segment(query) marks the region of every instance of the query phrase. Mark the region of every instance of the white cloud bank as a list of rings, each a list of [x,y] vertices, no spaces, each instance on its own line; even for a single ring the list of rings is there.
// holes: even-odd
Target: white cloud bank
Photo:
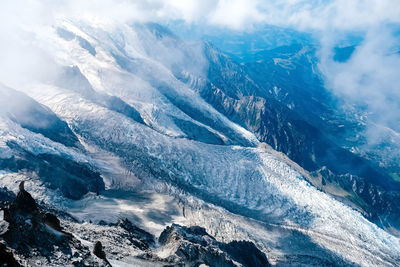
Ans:
[[[2,22],[10,21],[3,26],[13,24],[48,24],[57,15],[82,19],[96,19],[100,21],[116,22],[139,21],[157,21],[181,19],[191,23],[206,23],[244,30],[254,24],[264,23],[282,26],[293,27],[301,29],[326,30],[366,30],[380,23],[400,23],[400,1],[395,0],[265,0],[121,0],[6,0],[0,3],[0,12]]]

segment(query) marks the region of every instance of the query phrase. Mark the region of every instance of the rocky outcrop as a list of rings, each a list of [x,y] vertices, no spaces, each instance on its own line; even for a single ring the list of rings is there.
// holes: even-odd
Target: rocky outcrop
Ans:
[[[0,266],[13,267],[18,267],[22,266],[15,258],[11,251],[9,251],[9,250],[4,244],[0,243]]]
[[[343,175],[337,175],[325,167],[324,167],[316,171],[310,173],[312,178],[318,181],[320,179],[321,183],[316,183],[312,181],[315,186],[334,195],[335,193],[330,193],[328,188],[334,186],[338,186],[353,194],[347,195],[345,200],[350,201],[356,205],[362,211],[364,215],[379,226],[385,229],[393,235],[400,236],[400,232],[396,229],[400,229],[400,206],[396,204],[400,202],[400,191],[389,191],[376,184],[370,183],[361,177],[354,175],[347,174]]]
[[[32,214],[37,212],[38,208],[36,202],[33,198],[24,188],[24,181],[22,181],[19,185],[19,191],[16,197],[11,206],[11,211],[12,213],[19,212],[32,213]]]
[[[19,191],[14,201],[4,210],[5,214],[5,219],[9,224],[8,230],[3,236],[4,240],[19,253],[29,256],[32,252],[32,248],[36,248],[41,255],[48,255],[54,252],[54,245],[57,245],[61,250],[70,251],[69,242],[71,239],[71,235],[61,231],[61,227],[56,222],[56,216],[45,213],[39,208],[36,202],[30,194],[24,188],[24,182],[21,182]],[[54,223],[48,223],[52,221]]]
[[[220,246],[223,251],[227,253],[236,261],[240,263],[244,266],[269,266],[269,264],[265,254],[260,251],[252,242],[246,241],[233,241],[227,244],[221,244]]]
[[[104,251],[103,252],[103,247],[101,242],[99,241],[97,241],[94,246],[93,252],[95,255],[101,259],[106,259],[106,255]]]
[[[4,222],[6,227],[0,236],[0,240],[4,243],[4,247],[0,249],[7,261],[12,262],[14,253],[24,261],[24,265],[44,265],[48,266],[50,262],[54,265],[55,262],[61,265],[67,263],[72,263],[76,266],[83,266],[86,264],[93,265],[97,260],[93,260],[89,250],[78,240],[74,238],[72,234],[63,230],[60,224],[60,221],[55,215],[45,211],[39,206],[29,192],[24,189],[24,182],[21,182],[17,196],[12,202],[3,202],[1,209],[4,214]],[[9,248],[13,249],[13,253],[8,249]],[[36,264],[32,264],[33,259]],[[10,266],[20,266],[11,264]]]
[[[53,212],[62,213],[52,209],[48,209],[46,205],[38,204],[29,192],[25,191],[25,183],[21,182],[16,196],[6,189],[0,189],[0,197],[5,200],[0,207],[5,219],[0,221],[0,263],[9,266],[33,265],[52,266],[70,265],[79,266],[111,266],[109,259],[122,260],[126,257],[131,257],[133,251],[137,258],[148,266],[155,265],[180,266],[199,266],[203,264],[210,266],[269,266],[267,258],[253,243],[246,241],[235,241],[228,243],[219,242],[202,228],[197,226],[187,227],[174,224],[165,228],[158,239],[160,246],[156,246],[155,236],[140,228],[127,219],[120,219],[115,223],[102,222],[98,225],[90,224],[80,224],[68,216],[57,217]],[[88,245],[83,245],[75,236],[79,236],[93,246],[92,252]]]
[[[50,213],[46,212],[43,217],[44,221],[45,224],[49,226],[58,231],[62,232],[63,230],[63,229],[60,224],[60,220],[54,215]]]
[[[16,197],[16,195],[6,187],[2,187],[4,188],[0,188],[0,208],[3,208],[2,203],[4,204],[10,202],[12,202]]]
[[[270,266],[266,257],[253,243],[245,241],[235,241],[228,244],[216,241],[212,236],[207,233],[205,229],[198,226],[187,227],[174,224],[166,228],[161,234],[159,238],[159,242],[162,246],[159,251],[169,251],[170,255],[164,259],[176,266],[199,266],[203,264],[210,266]]]
[[[150,246],[155,244],[155,239],[153,235],[136,226],[130,221],[127,219],[123,220],[118,220],[117,225],[118,226],[124,229],[134,236],[134,238],[140,241],[141,242],[135,242],[135,244],[139,247],[144,250],[149,248]]]
[[[8,142],[7,146],[13,150],[13,156],[5,159],[0,158],[0,169],[6,169],[14,172],[23,171],[31,172],[38,176],[46,185],[48,187],[52,189],[59,189],[64,196],[71,199],[79,199],[88,192],[93,192],[97,193],[105,189],[104,182],[99,173],[93,170],[93,168],[88,164],[74,161],[74,160],[57,155],[51,154],[40,154],[36,155],[24,149],[14,142]]]
[[[103,249],[103,246],[101,242],[99,241],[97,241],[94,246],[93,253],[95,255],[99,258],[103,260],[105,264],[105,265],[110,266],[112,266],[111,265],[107,259],[106,254]]]

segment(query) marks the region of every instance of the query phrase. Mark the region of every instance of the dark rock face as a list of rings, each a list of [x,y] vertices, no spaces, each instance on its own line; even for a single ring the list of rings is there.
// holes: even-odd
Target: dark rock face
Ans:
[[[106,254],[103,250],[103,247],[101,242],[99,241],[97,241],[94,246],[93,253],[98,257],[101,259],[105,260],[106,258]]]
[[[97,241],[94,246],[93,253],[95,255],[99,258],[103,260],[104,266],[111,266],[111,265],[107,259],[106,254],[103,249],[102,243],[99,241]]]
[[[14,257],[14,256],[7,248],[4,244],[0,243],[0,264],[1,266],[12,267],[18,267],[22,266]]]
[[[268,266],[270,265],[266,257],[253,243],[244,241],[237,241],[226,244],[217,241],[205,231],[205,229],[197,226],[187,227],[174,224],[170,227],[166,227],[159,237],[159,243],[163,246],[175,252],[166,259],[175,266],[198,266],[201,264],[206,264],[210,266],[238,266],[237,263],[242,264],[242,266]]]
[[[11,211],[13,212],[17,212],[19,211],[27,213],[34,213],[38,211],[37,205],[35,200],[33,198],[24,188],[24,181],[22,181],[19,186],[20,191],[18,192],[17,196],[13,202],[11,206]]]
[[[99,266],[100,264],[93,259],[88,248],[83,246],[80,242],[74,238],[72,234],[64,231],[60,224],[60,220],[53,214],[44,211],[24,188],[23,181],[20,185],[20,191],[12,203],[3,203],[2,208],[4,212],[4,218],[7,225],[6,231],[1,231],[0,238],[4,244],[0,243],[0,263],[7,263],[7,266],[20,266],[18,262],[14,261],[14,255],[18,255],[18,259],[23,259],[25,265],[32,266],[31,258],[34,258],[34,266],[39,259],[40,265],[57,262],[61,265],[68,265],[72,263],[75,266]],[[12,248],[14,252],[10,252],[8,248]]]
[[[44,211],[45,206],[38,204],[24,188],[24,182],[21,182],[19,192],[12,202],[2,202],[1,208],[4,213],[5,221],[2,221],[0,235],[0,263],[6,263],[10,266],[20,266],[19,260],[29,265],[34,264],[45,265],[49,263],[62,265],[87,266],[111,266],[107,258],[106,250],[98,238],[103,238],[104,232],[93,227],[94,225],[89,226],[84,234],[84,238],[95,244],[91,255],[88,247],[83,246],[75,237],[61,226],[60,219],[52,213]],[[104,227],[108,227],[111,234],[106,236],[107,242],[128,244],[137,251],[142,251],[138,258],[145,261],[148,265],[157,264],[162,264],[166,266],[198,266],[203,263],[209,266],[269,266],[267,258],[253,243],[244,241],[236,241],[226,244],[217,241],[202,228],[197,226],[187,227],[174,224],[163,231],[158,240],[162,248],[155,248],[155,237],[126,219],[111,224],[101,223]],[[164,249],[169,252],[163,259],[156,255],[155,249]],[[108,249],[112,258],[121,259],[118,250]],[[64,220],[71,217],[61,217],[67,228],[71,231],[71,225]]]
[[[71,147],[79,147],[80,144],[78,139],[68,126],[67,123],[58,118],[51,110],[37,102],[28,96],[22,93],[7,87],[0,85],[0,105],[3,111],[5,110],[8,117],[23,127],[33,132],[42,134],[44,136],[52,140]]]
[[[222,123],[211,116],[206,112],[201,110],[196,107],[196,104],[192,103],[190,99],[181,96],[172,88],[165,84],[158,85],[156,83],[155,85],[158,89],[166,98],[183,112],[189,116],[197,121],[210,126],[214,129],[222,133],[230,140],[224,144],[231,144],[246,146],[250,146],[255,145],[250,143],[247,139],[239,135],[230,128],[226,126]],[[207,137],[211,142],[211,138],[213,143],[220,142],[217,140],[215,140],[215,136],[213,137]],[[181,130],[185,131],[185,127],[178,122],[178,126],[184,128]],[[206,134],[210,135],[211,133]]]
[[[270,266],[266,257],[252,242],[244,241],[233,241],[229,243],[221,245],[221,248],[227,253],[232,256],[233,259],[238,262],[243,264],[245,266],[255,266],[253,267],[262,266]]]
[[[141,241],[141,244],[137,244],[140,248],[144,249],[148,249],[150,245],[154,245],[155,241],[153,235],[134,225],[127,219],[123,220],[118,220],[117,226],[121,227],[122,228],[129,232],[137,239]]]
[[[54,215],[48,212],[44,214],[44,223],[49,226],[56,230],[61,232],[63,229],[60,224],[60,220]]]
[[[142,124],[146,124],[145,123],[139,112],[134,108],[119,98],[114,96],[102,95],[98,94],[97,98],[97,102],[102,105],[112,110],[122,114],[131,119]]]
[[[0,188],[0,202],[12,202],[16,197],[16,195],[6,187],[2,187],[4,188]]]
[[[224,143],[224,142],[218,135],[211,132],[207,129],[206,128],[193,123],[189,121],[184,120],[177,118],[173,118],[173,119],[175,123],[187,136],[190,139],[196,140],[205,143],[221,145],[225,144]]]
[[[118,219],[117,223],[107,223],[104,221],[99,221],[99,225],[105,226],[105,225],[109,226],[122,228],[124,230],[120,237],[124,239],[129,240],[132,245],[142,250],[147,250],[152,246],[155,244],[155,237],[151,234],[135,225],[130,221],[126,218],[124,219]]]
[[[79,199],[88,192],[98,192],[104,189],[104,183],[99,173],[92,170],[89,165],[76,162],[70,159],[58,155],[44,154],[35,155],[23,149],[16,144],[11,142],[6,145],[13,149],[14,155],[8,159],[0,159],[0,169],[7,169],[13,171],[23,170],[32,172],[38,175],[41,180],[51,189],[59,189],[64,196],[71,199]]]
[[[23,188],[23,181],[20,185],[20,190],[15,199],[11,204],[9,209],[4,210],[7,214],[6,219],[9,224],[8,230],[3,236],[5,241],[18,252],[24,255],[29,255],[32,251],[32,247],[36,248],[42,255],[49,255],[54,249],[54,245],[59,246],[64,252],[71,251],[68,243],[71,239],[71,236],[65,233],[61,232],[53,228],[47,229],[46,218],[52,218],[53,221],[58,220],[54,215],[47,215],[40,210],[36,202],[28,192]]]

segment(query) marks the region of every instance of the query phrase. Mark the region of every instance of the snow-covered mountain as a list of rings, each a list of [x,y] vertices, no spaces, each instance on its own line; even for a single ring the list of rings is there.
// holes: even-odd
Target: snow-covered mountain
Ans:
[[[54,63],[54,73],[12,89],[2,85],[0,89],[2,107],[0,116],[0,185],[17,192],[18,184],[25,179],[27,189],[39,202],[73,215],[76,221],[63,217],[61,223],[84,246],[93,247],[93,235],[101,241],[112,266],[145,265],[157,265],[177,250],[169,235],[192,236],[191,231],[182,226],[175,226],[167,231],[159,241],[150,246],[158,258],[137,258],[141,250],[132,250],[131,245],[115,241],[123,234],[106,225],[125,218],[154,235],[159,235],[166,226],[175,223],[183,225],[204,227],[216,240],[205,243],[223,250],[224,243],[243,240],[253,242],[272,265],[331,265],[396,266],[400,260],[400,240],[366,219],[360,212],[315,187],[309,182],[312,178],[309,173],[283,154],[272,149],[253,125],[261,120],[268,129],[264,113],[249,113],[246,122],[237,110],[263,110],[265,104],[262,99],[255,101],[257,95],[251,96],[252,90],[261,90],[255,81],[209,44],[185,42],[158,24],[141,24],[106,27],[92,23],[61,20],[46,35],[37,40],[48,52]],[[219,94],[204,96],[205,87],[224,94],[229,92],[237,104],[218,107],[211,97],[217,98]],[[209,70],[216,61],[223,65],[223,72],[210,79]],[[346,198],[348,192],[339,188],[335,194]],[[51,264],[41,259],[28,264]],[[247,78],[238,82],[233,82],[239,75]],[[244,89],[249,89],[246,103]],[[111,231],[101,236],[100,231]],[[9,104],[19,98],[18,104]]]

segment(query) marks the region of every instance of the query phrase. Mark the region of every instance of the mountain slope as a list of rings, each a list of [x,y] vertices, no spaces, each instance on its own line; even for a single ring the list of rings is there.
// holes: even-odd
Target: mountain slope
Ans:
[[[209,60],[209,72],[206,80],[197,80],[190,76],[180,78],[194,88],[210,104],[233,121],[252,131],[260,141],[266,142],[275,149],[284,153],[294,161],[313,174],[309,181],[319,188],[340,198],[345,202],[363,210],[369,219],[396,234],[396,230],[392,230],[400,227],[399,214],[395,204],[400,199],[399,182],[392,179],[390,171],[382,166],[381,159],[375,159],[354,153],[348,147],[360,146],[350,138],[361,135],[364,123],[353,118],[348,120],[344,112],[339,110],[337,102],[322,85],[321,78],[312,69],[316,67],[315,58],[310,48],[298,46],[280,48],[259,52],[252,56],[258,61],[238,64],[210,44],[204,48],[206,56]],[[285,61],[287,65],[281,65],[280,61]],[[325,173],[324,169],[328,169],[330,174]],[[251,60],[251,55],[245,59]],[[343,191],[348,192],[343,197]]]
[[[156,226],[169,224],[179,219],[188,225],[201,225],[220,242],[230,242],[234,240],[250,240],[266,254],[270,263],[286,265],[396,265],[400,257],[400,241],[364,218],[361,214],[317,189],[307,181],[307,172],[286,157],[260,142],[254,134],[202,98],[201,94],[177,77],[183,68],[191,71],[184,77],[194,77],[193,81],[201,81],[204,65],[186,69],[187,66],[203,60],[184,57],[198,50],[153,25],[124,25],[109,31],[81,22],[60,21],[46,42],[59,66],[61,75],[45,81],[37,81],[19,89],[41,104],[47,107],[66,123],[82,145],[71,148],[24,128],[7,118],[2,118],[1,130],[2,158],[6,160],[19,155],[19,147],[40,158],[50,158],[45,154],[56,155],[87,165],[102,176],[106,192],[99,188],[89,190],[100,195],[88,194],[78,201],[67,195],[61,196],[50,186],[45,187],[31,176],[33,197],[52,201],[55,206],[73,212],[80,204],[89,206],[81,216],[96,221],[99,225],[101,219],[116,220],[114,214],[130,214],[137,224],[145,225],[151,219],[150,230],[160,233]],[[125,191],[135,192],[149,190],[157,198],[141,197],[144,203],[155,201],[156,206],[177,206],[180,210],[164,214],[155,214],[139,208],[144,204],[129,194],[123,199]],[[0,181],[15,190],[18,180],[29,179],[30,173],[23,170],[16,171],[6,166]],[[66,173],[65,181],[75,180],[73,174]],[[79,177],[86,181],[91,181],[91,175]],[[168,50],[174,57],[161,57]],[[110,105],[109,99],[117,99],[117,105]],[[166,195],[173,198],[169,202],[164,201]],[[128,255],[118,260],[128,261]],[[85,238],[84,230],[81,238]]]

